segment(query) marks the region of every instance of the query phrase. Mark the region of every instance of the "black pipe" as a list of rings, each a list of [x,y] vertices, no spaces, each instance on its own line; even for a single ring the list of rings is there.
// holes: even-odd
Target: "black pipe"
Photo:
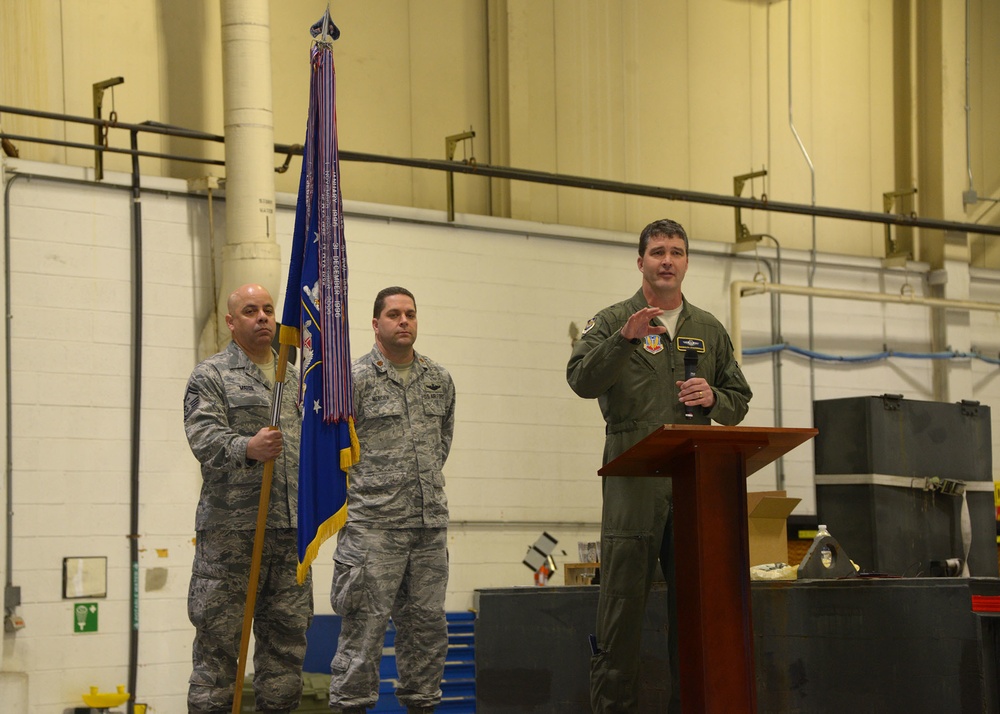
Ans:
[[[128,714],[133,714],[136,696],[138,656],[139,616],[139,493],[142,357],[143,290],[142,267],[142,224],[139,155],[133,152],[132,159],[132,365],[132,370],[130,502],[129,544],[131,579],[129,656],[128,667]],[[134,128],[131,132],[131,143],[133,150],[137,147],[138,133]]]
[[[903,226],[988,235],[1000,235],[1000,227],[902,215],[781,202],[629,183],[529,170],[441,160],[411,159],[347,151],[340,151],[340,160],[389,164],[498,178],[509,179],[672,200],[740,208]],[[285,153],[280,145],[276,145],[276,153]]]
[[[12,372],[11,365],[12,347],[11,324],[10,233],[10,194],[12,186],[19,176],[15,175],[6,184],[4,192],[4,279],[5,343],[6,367],[5,371],[6,387],[5,399],[6,421],[6,456],[5,475],[6,491],[5,516],[6,528],[4,609],[5,627],[7,618],[14,618],[15,609],[20,605],[20,588],[13,585],[13,467]]]
[[[344,161],[387,164],[504,179],[515,180],[665,199],[753,210],[769,211],[900,226],[985,235],[1000,235],[1000,227],[894,214],[791,203],[708,193],[537,171],[454,161],[395,157],[341,150],[338,157]],[[191,130],[153,122],[131,124],[32,110],[0,105],[0,112],[89,124],[99,123],[111,127],[224,143],[224,136]],[[302,146],[295,144],[275,144],[275,153],[283,155],[302,155]],[[216,163],[212,160],[191,158],[186,160],[205,163]],[[87,145],[79,148],[104,148]],[[26,141],[35,141],[29,138],[20,138]]]
[[[36,110],[32,110],[0,104],[0,113],[6,113],[74,123],[90,124],[111,129],[120,129],[132,131],[138,131],[212,141],[224,142],[224,136],[151,121],[137,124],[58,113]]]
[[[19,141],[94,151],[99,150],[105,153],[113,153],[193,163],[224,166],[224,160],[179,155],[114,147],[107,147],[84,143],[63,140],[38,138],[24,135],[18,135],[0,132],[0,138]]]

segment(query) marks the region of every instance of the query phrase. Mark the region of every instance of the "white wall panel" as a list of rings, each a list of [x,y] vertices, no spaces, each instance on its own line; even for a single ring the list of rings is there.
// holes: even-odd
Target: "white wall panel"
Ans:
[[[350,204],[347,221],[353,354],[371,349],[371,303],[378,289],[400,283],[416,293],[420,316],[419,350],[450,368],[458,388],[456,437],[446,472],[451,509],[449,609],[467,609],[478,587],[528,585],[532,575],[520,560],[543,529],[558,537],[557,562],[576,561],[576,541],[598,539],[603,425],[596,401],[576,398],[564,381],[572,321],[579,330],[598,309],[629,296],[639,287],[634,235],[497,220],[482,228],[446,226],[441,213]],[[5,641],[3,668],[28,672],[32,712],[55,714],[72,705],[91,682],[107,689],[126,679],[129,574],[127,538],[131,360],[130,207],[121,190],[32,180],[17,183],[11,190],[13,339],[14,583],[21,587],[26,628]],[[193,366],[204,309],[211,303],[206,199],[144,194],[144,267],[143,397],[140,498],[140,695],[159,712],[183,712],[192,632],[185,614],[200,473],[182,432],[183,387]],[[912,399],[931,399],[931,362],[898,358],[867,364],[815,362],[785,351],[781,359],[783,425],[811,426],[811,400],[898,392]],[[818,352],[847,356],[889,348],[929,351],[929,323],[922,308],[818,299],[813,301],[813,335]],[[730,281],[751,279],[760,266],[750,255],[731,256],[694,237],[686,296],[730,323]],[[71,602],[60,598],[63,556],[107,555],[109,598],[100,601],[100,633],[71,635]],[[881,271],[876,261],[819,256],[814,284],[841,289],[898,292],[905,277]],[[747,355],[743,366],[756,395],[745,424],[771,426],[775,419],[772,355]],[[813,513],[812,448],[807,443],[784,458],[785,489],[803,501],[795,513]],[[741,300],[744,349],[771,344],[771,297],[751,296]],[[808,299],[785,295],[780,298],[783,338],[798,347],[809,346]],[[974,346],[988,353],[1000,352],[997,315],[973,313],[968,320]],[[990,405],[1000,402],[998,367],[976,360],[971,365],[976,398]],[[316,611],[327,614],[333,542],[326,543],[314,568]],[[807,255],[787,252],[782,282],[804,286],[808,279]],[[1000,301],[1000,282],[992,272],[973,275],[972,299]],[[278,239],[286,262],[292,222],[287,195],[278,217]],[[774,489],[778,473],[773,465],[750,477],[751,489]],[[167,580],[147,590],[146,574],[154,569]],[[183,183],[163,181],[157,187],[183,191]],[[924,289],[916,272],[909,279],[917,295]],[[22,162],[23,169],[44,172],[49,167]],[[280,303],[284,286],[270,286]]]

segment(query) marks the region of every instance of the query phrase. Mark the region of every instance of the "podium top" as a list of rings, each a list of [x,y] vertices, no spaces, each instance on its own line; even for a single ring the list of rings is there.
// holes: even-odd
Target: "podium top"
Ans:
[[[742,455],[746,467],[744,472],[749,475],[817,435],[819,430],[812,428],[790,428],[686,425],[682,424],[666,424],[621,454],[598,471],[600,476],[648,476],[671,475],[671,461],[692,453],[698,448],[729,449]]]

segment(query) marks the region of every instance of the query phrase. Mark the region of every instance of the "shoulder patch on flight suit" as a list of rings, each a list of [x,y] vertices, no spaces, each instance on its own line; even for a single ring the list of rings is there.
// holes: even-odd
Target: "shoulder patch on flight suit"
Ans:
[[[643,338],[643,349],[651,354],[657,354],[664,350],[663,342],[660,334],[654,334],[652,335],[648,335]]]
[[[582,331],[582,334],[587,334],[596,324],[596,317],[589,319],[586,325]]]
[[[678,336],[676,339],[677,348],[680,350],[692,350],[703,353],[706,351],[705,343],[703,339],[690,337]]]

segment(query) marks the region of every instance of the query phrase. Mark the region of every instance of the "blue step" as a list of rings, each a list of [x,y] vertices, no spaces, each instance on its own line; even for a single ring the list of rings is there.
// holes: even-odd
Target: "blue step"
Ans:
[[[453,714],[475,714],[475,658],[474,635],[475,613],[464,611],[446,613],[449,645],[441,688],[443,697],[436,710]],[[330,662],[335,652],[342,619],[336,615],[316,615],[307,633],[307,648],[303,671],[329,675]],[[394,645],[396,630],[391,621],[386,633],[380,667],[379,700],[371,712],[388,713],[405,713],[405,708],[400,706],[394,695],[397,673]]]

